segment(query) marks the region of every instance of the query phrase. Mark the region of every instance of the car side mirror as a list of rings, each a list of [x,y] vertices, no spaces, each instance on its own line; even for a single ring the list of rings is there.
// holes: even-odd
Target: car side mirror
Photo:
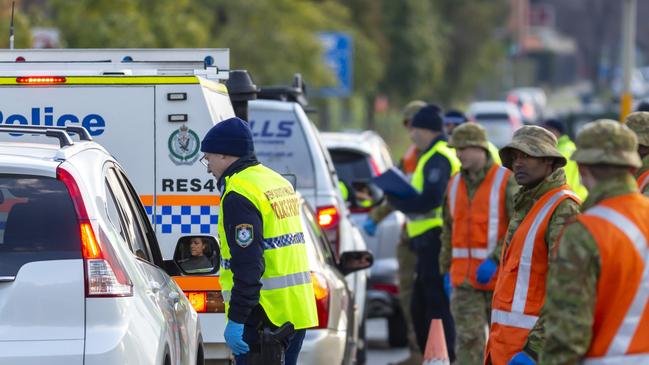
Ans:
[[[173,261],[182,272],[187,275],[198,275],[213,274],[218,271],[220,264],[220,253],[218,241],[214,236],[203,236],[193,235],[191,236],[183,236],[179,238],[174,254]]]
[[[380,205],[383,201],[385,197],[384,193],[379,187],[372,183],[367,181],[353,181],[351,184],[353,192],[352,208],[362,209],[366,209],[374,207]]]
[[[366,269],[372,266],[373,262],[373,255],[368,251],[348,251],[342,253],[339,260],[338,267],[343,275],[347,275],[354,272]]]

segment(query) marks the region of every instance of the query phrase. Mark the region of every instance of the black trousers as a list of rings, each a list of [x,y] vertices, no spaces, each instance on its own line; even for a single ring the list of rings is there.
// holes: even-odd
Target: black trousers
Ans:
[[[444,289],[443,277],[439,271],[439,256],[441,245],[440,236],[442,228],[436,228],[428,231],[423,234],[413,238],[411,242],[413,248],[417,254],[416,275],[411,306],[413,325],[419,346],[423,354],[427,342],[430,324],[432,319],[442,319],[449,358],[452,363],[455,359],[454,347],[455,343],[455,333],[454,322],[451,314],[449,300]]]

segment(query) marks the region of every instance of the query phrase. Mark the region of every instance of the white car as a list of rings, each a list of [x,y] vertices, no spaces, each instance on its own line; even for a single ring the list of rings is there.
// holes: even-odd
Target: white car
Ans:
[[[306,203],[302,200],[301,209],[301,216],[307,254],[313,282],[316,301],[319,324],[317,328],[308,329],[303,344],[298,360],[298,364],[309,365],[354,364],[356,355],[354,303],[351,299],[351,294],[344,275],[369,267],[373,262],[372,256],[368,251],[352,252],[346,252],[342,254],[340,261],[336,260],[325,234],[319,226],[315,216]]]
[[[56,128],[1,126],[0,133],[25,132],[58,138],[58,143],[50,145],[51,140],[43,136],[44,143],[21,143],[19,135],[14,142],[0,142],[0,319],[0,364],[66,364],[134,364],[160,365],[203,364],[203,343],[197,313],[177,285],[162,268],[170,263],[164,262],[153,230],[138,196],[120,166],[103,147],[93,142],[85,129],[78,127]],[[74,132],[82,136],[80,142],[73,142],[68,133]]]
[[[467,115],[469,119],[481,125],[486,129],[488,138],[496,147],[501,148],[510,142],[514,132],[522,126],[522,120],[520,112],[514,104],[508,102],[498,101],[481,101],[472,103],[468,109]]]

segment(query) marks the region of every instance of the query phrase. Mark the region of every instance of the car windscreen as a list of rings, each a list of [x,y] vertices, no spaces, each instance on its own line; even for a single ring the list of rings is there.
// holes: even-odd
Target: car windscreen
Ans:
[[[75,209],[65,184],[55,178],[36,176],[0,174],[0,276],[15,276],[21,267],[27,263],[37,261],[69,259],[81,259],[81,246],[80,231]]]
[[[338,177],[343,181],[347,183],[351,183],[354,181],[369,181],[373,176],[373,172],[369,161],[369,157],[363,154],[345,150],[335,149],[331,149],[330,152]]]
[[[491,142],[499,148],[503,147],[510,142],[514,132],[509,120],[508,114],[501,113],[493,113],[489,114],[479,114],[475,116],[476,121],[486,129],[488,138]]]
[[[290,111],[278,111],[250,108],[250,124],[253,134],[256,155],[261,163],[279,173],[287,175],[295,175],[298,189],[315,189],[315,170],[305,131],[302,125],[298,120],[294,112]]]

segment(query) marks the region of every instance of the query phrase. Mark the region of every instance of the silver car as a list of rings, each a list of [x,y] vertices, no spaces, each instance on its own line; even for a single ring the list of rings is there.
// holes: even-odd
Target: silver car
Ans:
[[[163,269],[165,265],[153,230],[137,194],[120,166],[103,147],[91,141],[87,131],[79,127],[20,128],[16,126],[2,126],[0,133],[12,132],[16,142],[0,142],[0,319],[0,364],[143,364],[158,365],[203,364],[203,343],[197,314],[181,290]],[[22,143],[19,131],[43,135],[43,144]],[[73,143],[70,132],[81,133],[82,141]],[[57,138],[56,144],[49,144],[45,135]]]

